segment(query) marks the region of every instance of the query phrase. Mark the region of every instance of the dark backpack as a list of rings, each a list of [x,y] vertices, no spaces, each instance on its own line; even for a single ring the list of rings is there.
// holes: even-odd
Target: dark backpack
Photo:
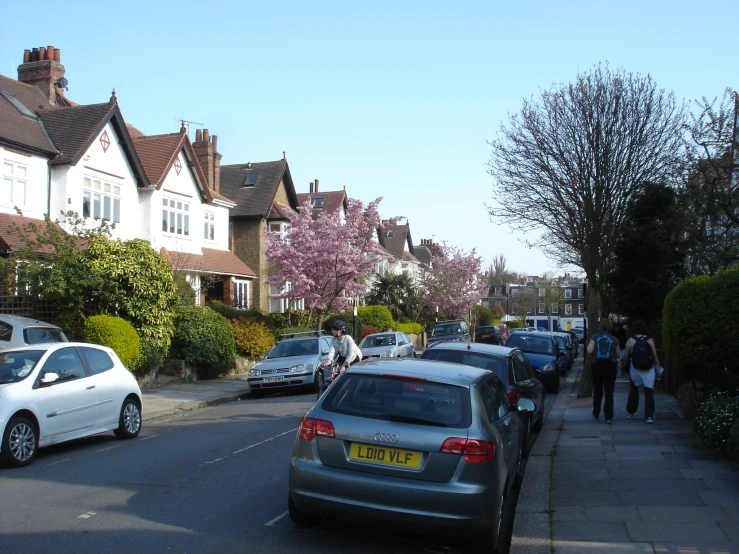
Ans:
[[[597,337],[595,342],[596,350],[596,360],[607,361],[611,361],[611,353],[613,349],[614,339],[610,335],[606,334],[602,334]]]
[[[654,364],[652,349],[649,341],[649,337],[640,338],[634,337],[635,342],[633,343],[631,351],[631,362],[634,368],[641,370],[647,370],[652,368]]]

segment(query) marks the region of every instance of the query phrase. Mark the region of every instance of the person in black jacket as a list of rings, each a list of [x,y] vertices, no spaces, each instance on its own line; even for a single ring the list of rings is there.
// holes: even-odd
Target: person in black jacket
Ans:
[[[617,338],[611,334],[612,326],[610,319],[601,319],[599,326],[599,332],[593,335],[587,345],[587,354],[592,357],[591,371],[594,389],[593,400],[593,417],[598,420],[601,409],[601,402],[605,393],[605,401],[603,409],[606,423],[611,425],[614,415],[614,391],[618,368],[618,362],[621,356],[621,352]]]

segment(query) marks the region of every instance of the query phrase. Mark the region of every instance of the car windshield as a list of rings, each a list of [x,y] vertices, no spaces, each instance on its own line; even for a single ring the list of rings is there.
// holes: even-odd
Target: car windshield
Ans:
[[[476,330],[476,334],[484,333],[489,334],[494,334],[500,330],[496,327],[492,326],[486,326],[482,327],[478,327]]]
[[[304,339],[296,339],[277,343],[267,352],[266,359],[270,359],[309,355],[314,355],[318,353],[318,341],[314,338],[308,338]]]
[[[448,350],[430,348],[423,353],[421,358],[426,359],[457,363],[473,366],[491,371],[505,383],[507,383],[506,358],[466,351]]]
[[[471,406],[469,389],[462,387],[401,376],[371,375],[348,372],[341,376],[339,381],[328,392],[321,406],[322,410],[354,416],[387,421],[398,421],[428,426],[460,428],[468,428],[471,422]]]
[[[0,354],[0,384],[12,383],[21,381],[31,374],[36,365],[45,352],[42,350],[25,350],[21,351],[13,351]]]
[[[376,335],[371,335],[366,337],[362,340],[360,344],[360,348],[370,348],[388,346],[392,346],[396,345],[396,336],[393,332],[388,334]]]
[[[28,327],[23,330],[24,339],[27,344],[37,344],[59,342],[69,342],[63,331],[57,328]]]
[[[460,323],[451,323],[453,324],[439,325],[435,326],[432,330],[431,336],[439,336],[458,335],[462,335],[462,329]]]
[[[506,346],[511,347],[517,347],[523,351],[529,353],[554,355],[554,350],[551,338],[519,334],[518,332],[510,336]]]
[[[556,341],[559,347],[563,349],[567,348],[567,342],[565,338],[561,336],[556,336],[555,334],[554,338]]]

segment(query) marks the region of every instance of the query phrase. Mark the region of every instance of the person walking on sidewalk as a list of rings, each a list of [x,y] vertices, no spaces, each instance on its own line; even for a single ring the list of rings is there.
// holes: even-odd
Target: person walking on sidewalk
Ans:
[[[618,361],[621,355],[618,339],[611,334],[612,326],[610,319],[601,319],[599,326],[599,332],[592,336],[587,346],[587,353],[592,356],[591,371],[594,390],[593,399],[593,417],[598,420],[601,410],[601,403],[605,392],[604,415],[607,424],[611,424],[614,416],[614,391],[618,368]]]
[[[633,323],[632,328],[633,335],[627,342],[622,362],[622,371],[625,375],[627,366],[630,379],[630,389],[626,408],[629,419],[633,419],[639,405],[639,392],[638,387],[643,387],[645,400],[645,421],[649,424],[653,423],[655,408],[654,398],[655,366],[659,367],[659,360],[654,342],[647,334],[647,326],[645,321],[639,319]]]

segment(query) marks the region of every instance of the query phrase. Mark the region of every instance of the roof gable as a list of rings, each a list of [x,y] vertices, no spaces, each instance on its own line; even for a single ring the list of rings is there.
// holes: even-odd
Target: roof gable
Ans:
[[[411,239],[409,226],[407,223],[403,225],[393,225],[377,228],[378,240],[383,247],[389,251],[396,260],[404,260],[408,253],[413,260],[408,259],[405,261],[418,261],[413,255],[413,247]]]
[[[348,208],[348,198],[345,189],[341,191],[316,192],[312,193],[301,193],[296,195],[298,206],[302,206],[309,199],[312,203],[314,199],[324,198],[323,207],[313,207],[313,218],[316,219],[321,212],[331,213],[343,207],[345,213]]]
[[[292,209],[297,209],[298,203],[297,198],[287,162],[285,159],[277,161],[230,165],[222,165],[220,169],[220,189],[227,197],[236,202],[237,206],[231,210],[231,217],[250,217],[269,218],[281,182],[285,184],[285,191]],[[244,186],[248,175],[256,175],[253,185]]]

